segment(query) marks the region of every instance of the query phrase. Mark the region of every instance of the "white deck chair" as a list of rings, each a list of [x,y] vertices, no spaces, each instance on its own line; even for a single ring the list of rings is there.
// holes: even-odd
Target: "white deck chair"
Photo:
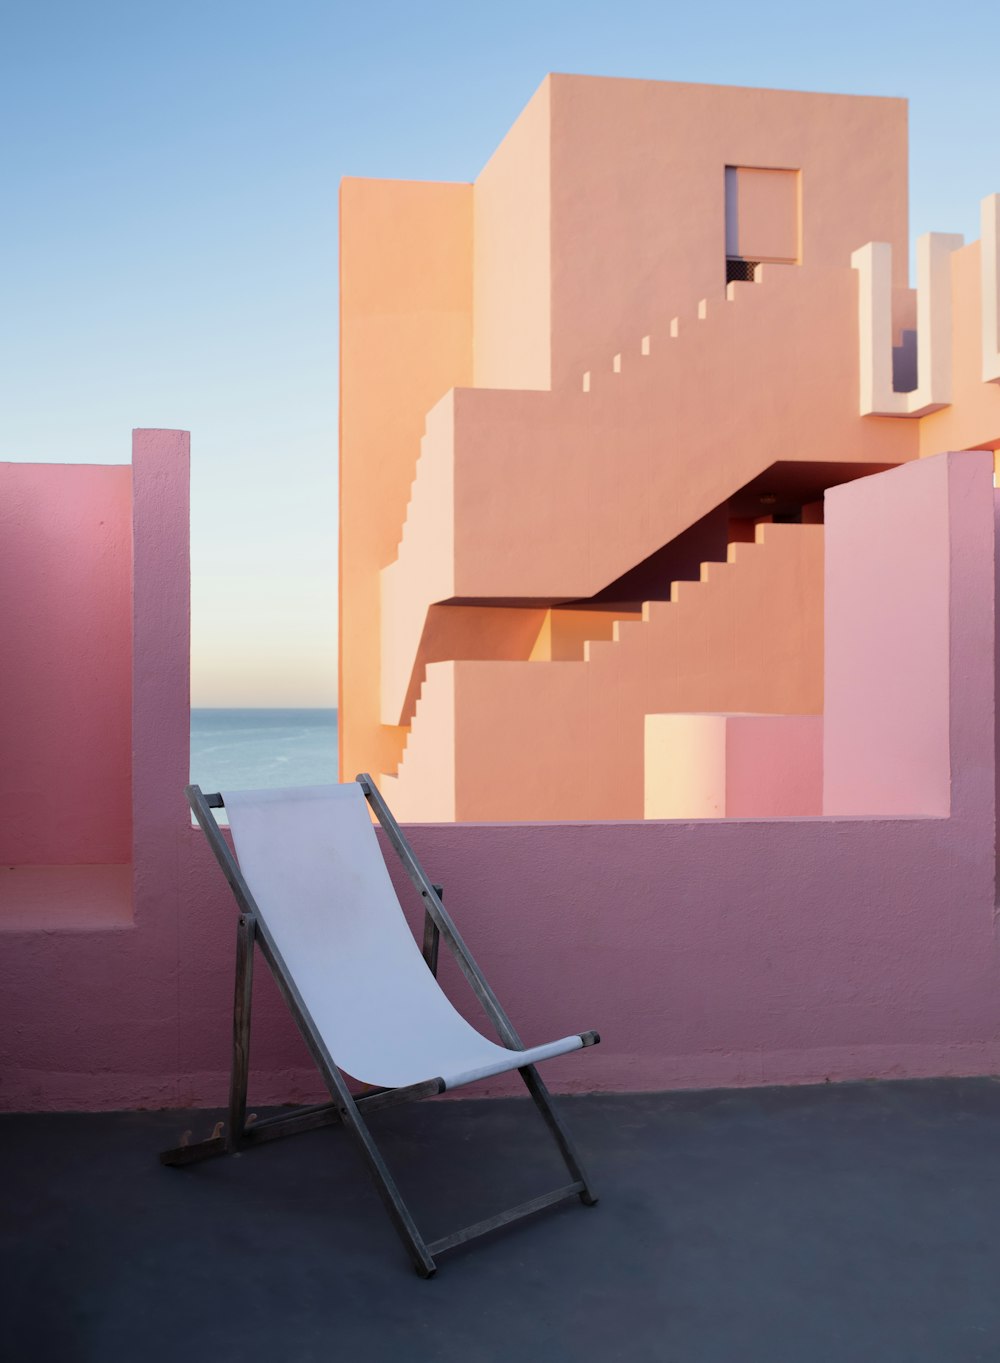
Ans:
[[[396,1228],[419,1274],[429,1278],[436,1269],[435,1256],[519,1218],[577,1196],[588,1206],[597,1200],[567,1133],[534,1064],[600,1041],[589,1031],[526,1050],[443,907],[440,887],[431,884],[369,776],[362,775],[353,783],[337,786],[206,795],[196,786],[187,787],[187,798],[235,895],[239,908],[229,1120],[208,1139],[162,1153],[164,1164],[183,1165],[340,1120],[353,1131]],[[368,1110],[426,1097],[517,1068],[555,1139],[573,1182],[434,1242],[424,1242],[363,1119]],[[249,1123],[246,1114],[253,956],[256,941],[324,1078],[334,1102]],[[442,935],[504,1044],[488,1041],[457,1012],[436,981],[437,953]],[[370,806],[419,891],[426,907],[422,954],[405,919],[377,841]],[[227,810],[238,861],[234,857],[211,810]],[[378,1088],[358,1098],[349,1091],[344,1074]]]

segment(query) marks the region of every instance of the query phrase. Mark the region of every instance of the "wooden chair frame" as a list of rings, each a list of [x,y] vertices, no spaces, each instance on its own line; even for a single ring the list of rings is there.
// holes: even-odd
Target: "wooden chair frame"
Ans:
[[[567,1130],[534,1064],[518,1071],[557,1145],[572,1182],[428,1244],[421,1235],[367,1126],[365,1114],[382,1108],[437,1095],[445,1089],[444,1079],[434,1078],[404,1087],[379,1089],[357,1096],[352,1094],[343,1075],[312,1020],[212,811],[225,807],[222,794],[204,794],[196,784],[186,788],[186,797],[234,894],[240,910],[237,929],[232,1062],[227,1123],[218,1123],[212,1137],[164,1151],[159,1158],[165,1165],[184,1166],[318,1127],[343,1122],[355,1139],[392,1222],[419,1275],[428,1279],[436,1272],[436,1256],[518,1220],[575,1197],[590,1206],[598,1200]],[[333,1102],[248,1122],[247,1100],[254,946],[258,946],[329,1090]],[[356,777],[372,810],[420,894],[425,908],[423,957],[436,977],[440,941],[442,936],[506,1048],[520,1050],[525,1048],[442,903],[442,887],[431,883],[369,775]],[[595,1031],[581,1034],[585,1047],[601,1040]]]

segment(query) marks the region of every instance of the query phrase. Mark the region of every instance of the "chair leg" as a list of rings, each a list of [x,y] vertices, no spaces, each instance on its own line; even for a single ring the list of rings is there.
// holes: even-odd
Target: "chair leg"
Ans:
[[[189,1132],[185,1133],[179,1146],[160,1153],[160,1161],[169,1166],[183,1166],[211,1158],[232,1154],[242,1148],[246,1125],[246,1104],[248,1084],[251,1012],[256,920],[252,914],[244,912],[238,918],[232,1033],[232,1056],[227,1123],[218,1122],[211,1137],[191,1144]]]
[[[356,1139],[374,1182],[392,1222],[418,1273],[424,1279],[434,1275],[437,1266],[404,1201],[383,1157],[339,1071],[334,1070],[324,1076],[337,1098],[343,1120]]]
[[[256,924],[252,915],[241,913],[238,919],[233,1021],[233,1046],[226,1139],[226,1151],[232,1153],[241,1147],[245,1127],[248,1080],[255,932]]]
[[[583,1190],[578,1194],[582,1203],[589,1206],[595,1204],[598,1198],[592,1187],[576,1148],[560,1115],[556,1109],[546,1086],[534,1066],[528,1066],[518,1071],[534,1102],[550,1131],[559,1149],[563,1159],[573,1179],[583,1184]]]

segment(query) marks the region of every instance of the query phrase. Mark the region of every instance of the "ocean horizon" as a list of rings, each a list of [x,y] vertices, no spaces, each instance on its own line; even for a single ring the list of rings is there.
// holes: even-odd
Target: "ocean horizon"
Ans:
[[[190,780],[205,791],[274,788],[335,783],[338,779],[338,725],[336,708],[218,708],[200,707],[191,709]]]

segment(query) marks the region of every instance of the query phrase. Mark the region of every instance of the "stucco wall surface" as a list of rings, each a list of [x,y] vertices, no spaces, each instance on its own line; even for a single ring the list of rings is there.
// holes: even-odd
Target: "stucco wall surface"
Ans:
[[[902,100],[560,75],[548,76],[472,185],[425,185],[349,180],[342,191],[341,432],[341,772],[397,773],[425,666],[488,657],[455,618],[446,649],[429,611],[443,602],[535,609],[593,597],[763,477],[758,493],[787,492],[788,473],[772,474],[775,462],[807,468],[804,501],[855,472],[917,456],[917,428],[860,421],[857,405],[857,293],[850,252],[869,239],[888,243],[898,287],[907,280],[906,105]],[[727,285],[727,189],[738,184],[736,247],[766,261],[761,285]],[[396,786],[422,818],[438,800],[403,772]],[[445,399],[454,411],[454,435],[443,439],[433,405]],[[515,817],[510,800],[474,808],[476,817]],[[507,674],[499,667],[490,679],[491,702],[502,702]],[[576,817],[578,808],[558,805],[547,814]],[[461,744],[464,720],[455,715],[453,743]]]
[[[131,470],[126,466],[106,466],[0,463],[0,616],[5,641],[0,646],[0,862],[7,867],[126,863],[131,855],[130,698],[131,671]]]
[[[885,555],[930,555],[948,562],[949,682],[935,693],[934,726],[948,710],[950,797],[948,814],[537,825],[425,825],[412,828],[412,841],[528,1045],[591,1026],[602,1032],[602,1045],[546,1067],[554,1086],[570,1092],[992,1072],[1000,1061],[1000,996],[995,935],[994,502],[991,455],[975,452],[932,460],[890,475],[935,509],[911,537],[901,531],[885,543]],[[134,920],[116,928],[0,924],[6,983],[0,1006],[0,1106],[6,1109],[108,1108],[224,1101],[229,1047],[236,907],[200,833],[191,827],[181,791],[187,777],[187,443],[183,432],[137,433],[135,451]],[[317,1097],[319,1084],[265,969],[256,972],[251,1101],[261,1103]],[[860,482],[827,519],[827,537],[851,536],[868,485]],[[860,615],[868,575],[858,568],[832,592],[836,611]],[[509,1080],[497,1080],[470,1092],[509,1092]],[[453,971],[446,967],[443,982],[461,998]],[[827,693],[844,683],[828,670]]]

